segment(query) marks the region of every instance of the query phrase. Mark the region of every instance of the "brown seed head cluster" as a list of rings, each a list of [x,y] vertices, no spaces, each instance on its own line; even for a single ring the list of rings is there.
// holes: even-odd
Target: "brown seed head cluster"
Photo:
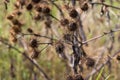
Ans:
[[[65,47],[63,43],[62,42],[58,42],[55,46],[56,46],[55,49],[58,54],[60,54],[64,52]]]
[[[60,22],[62,26],[65,26],[69,24],[69,20],[67,19],[62,19]]]
[[[39,46],[37,39],[36,38],[32,38],[30,41],[29,45],[30,47],[30,55],[29,56],[33,59],[39,58],[38,57],[40,53],[38,49],[38,44]]]
[[[89,7],[88,4],[89,3],[83,3],[82,7],[81,5],[81,10],[83,11],[87,11]]]
[[[120,55],[117,55],[116,59],[119,61],[120,61]]]
[[[70,31],[74,31],[77,30],[77,23],[73,22],[71,22],[68,27],[69,32]]]
[[[30,33],[34,33],[32,29],[30,28],[29,28],[26,30]]]
[[[26,7],[26,9],[29,10],[27,11],[32,10],[33,6],[30,2]]]
[[[95,64],[95,60],[91,58],[87,58],[86,66],[89,67],[93,67]]]
[[[37,48],[38,47],[38,43],[37,39],[32,39],[30,42],[30,46],[33,48]]]
[[[64,40],[68,41],[72,41],[72,35],[70,34],[64,34],[63,39],[64,37]]]
[[[70,17],[75,18],[78,16],[78,12],[74,9],[72,9],[69,14]]]

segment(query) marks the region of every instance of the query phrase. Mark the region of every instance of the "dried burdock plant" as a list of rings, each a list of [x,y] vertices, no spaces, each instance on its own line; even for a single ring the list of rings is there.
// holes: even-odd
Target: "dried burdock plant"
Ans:
[[[35,70],[40,72],[41,75],[47,80],[52,80],[47,76],[51,75],[53,79],[58,79],[59,75],[54,74],[50,75],[52,71],[53,72],[51,68],[55,67],[56,73],[57,69],[56,66],[60,64],[54,64],[60,62],[60,63],[64,62],[65,63],[64,67],[69,68],[71,69],[66,73],[71,73],[74,75],[68,75],[66,79],[67,80],[87,80],[96,73],[100,71],[101,68],[110,63],[110,65],[114,63],[112,63],[112,59],[115,55],[118,61],[120,60],[120,56],[116,53],[112,55],[112,52],[117,49],[113,44],[117,44],[115,36],[118,34],[112,34],[115,32],[120,31],[120,29],[118,28],[112,29],[113,27],[112,23],[114,23],[111,18],[115,15],[117,16],[116,12],[112,14],[110,14],[110,12],[114,12],[109,8],[113,8],[119,10],[120,10],[120,8],[112,5],[107,4],[107,1],[103,0],[96,1],[92,0],[19,0],[15,1],[4,0],[3,2],[5,5],[7,10],[4,11],[8,12],[5,14],[7,19],[9,22],[10,29],[9,30],[9,39],[11,44],[8,43],[0,38],[0,42],[10,47],[23,55],[27,59],[32,63],[31,65],[36,67]],[[95,56],[99,57],[97,51],[95,55],[94,56],[94,51],[96,51],[98,47],[98,46],[101,47],[106,46],[104,47],[109,49],[106,50],[106,54],[101,57],[101,62],[98,60],[100,63],[95,65],[96,60]],[[106,26],[106,22],[104,20],[105,24],[105,26],[102,22],[102,27],[100,27],[100,30],[96,29],[101,25],[95,25],[93,24],[98,24],[97,22],[97,18],[99,18],[99,14],[97,13],[97,9],[99,13],[100,11],[103,19],[104,17],[109,25],[109,27],[103,27]],[[46,73],[44,72],[38,64],[37,62],[38,60],[41,65],[43,62],[41,61],[48,61],[46,60],[52,61],[53,65],[49,64],[46,62],[43,63],[48,65],[49,65],[50,69],[46,69],[46,66],[45,69]],[[105,40],[103,39],[100,45],[97,44],[97,39],[104,37],[102,36],[106,36],[108,35],[112,35],[107,37],[112,37],[113,41],[112,40],[111,43],[110,47],[108,46],[110,44],[110,40]],[[52,53],[56,51],[57,55],[60,56],[61,61],[57,60],[54,54],[49,54],[50,51]],[[14,65],[15,64],[11,63],[11,74],[14,78],[14,72],[13,71]],[[101,33],[105,28],[105,30],[109,29],[109,31],[108,32],[104,32],[100,35],[96,36],[96,35]],[[42,56],[45,56],[43,57],[39,57],[39,56],[43,50],[46,50]],[[8,8],[9,4],[13,6],[13,11],[10,11],[9,6]],[[91,30],[90,34],[87,30],[88,26]],[[59,71],[63,71],[61,69],[57,71],[61,73],[60,77],[64,75]],[[39,74],[37,73],[34,74],[36,80],[38,78],[35,76]],[[88,43],[94,41],[95,41],[93,45]],[[109,56],[111,57],[104,57],[110,53]],[[91,68],[92,71],[91,71],[85,68]],[[100,5],[99,10],[96,5]],[[88,46],[84,46],[85,44],[89,44],[90,45]],[[90,8],[92,4],[94,8]],[[20,50],[15,47],[20,47]],[[88,16],[92,14],[96,14],[91,16]],[[50,48],[50,50],[48,50],[48,45]],[[87,72],[89,74],[83,74]],[[105,60],[102,62],[103,58]],[[22,50],[21,47],[21,43],[22,45]],[[15,74],[16,77],[18,75],[16,74]],[[51,57],[51,59],[47,58]],[[44,66],[46,65],[42,65],[40,66]],[[109,44],[107,45],[103,45],[106,44]],[[41,47],[46,46],[43,48]],[[25,22],[24,24],[22,23]],[[17,46],[12,46],[15,45]]]

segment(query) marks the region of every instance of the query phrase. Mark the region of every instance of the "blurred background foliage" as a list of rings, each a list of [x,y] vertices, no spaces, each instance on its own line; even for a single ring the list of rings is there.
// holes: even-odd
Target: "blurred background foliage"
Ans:
[[[44,78],[40,75],[38,70],[27,60],[20,54],[16,51],[11,49],[7,46],[0,43],[0,80],[44,80]],[[90,39],[95,36],[103,34],[103,33],[115,28],[120,28],[120,10],[109,8],[110,14],[110,18],[109,23],[107,18],[105,15],[101,16],[100,17],[101,5],[99,5],[95,4],[93,7],[89,8],[89,10],[85,12],[80,12],[78,13],[81,13],[81,17],[83,26],[87,39]],[[49,76],[52,80],[65,80],[66,77],[68,73],[66,73],[66,63],[59,58],[54,49],[55,48],[50,45],[46,49],[41,52],[37,61],[42,68]],[[108,50],[108,49],[112,42],[110,39],[111,39],[109,35],[103,37],[99,39],[88,43],[88,47],[84,46],[85,51],[87,54],[88,55],[96,60],[102,51],[104,51],[104,58],[101,59],[101,62],[104,62],[107,56],[115,52],[115,51],[120,49],[120,44],[119,46],[120,38],[120,32],[116,32],[114,35],[115,39],[114,46],[110,54]],[[8,8],[6,10],[5,7],[4,0],[0,0],[0,36],[5,38],[9,39],[9,32],[10,26],[11,28],[10,22],[6,17],[14,11],[14,3],[18,0],[10,0],[9,4],[8,2],[7,4]],[[26,33],[27,28],[32,28],[36,33],[45,34],[45,32],[44,25],[42,21],[36,21],[32,19],[31,14],[34,15],[34,13],[26,10],[27,9],[24,9],[22,15],[19,17],[18,17],[21,22],[25,23],[22,27],[22,32]],[[108,76],[109,78],[105,80],[119,80],[120,78],[120,66],[119,61],[116,60],[116,58],[111,61],[112,65],[111,73],[109,75],[109,70],[107,66],[101,69],[100,73],[98,72],[95,76],[91,77],[91,79],[89,80],[103,80],[102,76],[103,74],[106,78]],[[53,32],[57,35],[54,35],[52,36],[56,39],[60,39],[61,38],[63,33],[64,33],[64,30],[55,19],[51,19],[53,20],[52,25]],[[51,14],[59,19],[60,19],[59,12],[55,6],[51,4],[50,3],[51,10]],[[105,0],[106,2],[104,3],[109,4],[118,7],[120,7],[120,2],[119,0]],[[64,1],[69,2],[71,1],[69,0],[56,0],[55,3],[62,7],[64,7],[65,4]],[[87,68],[85,68],[85,70],[83,73],[83,77],[87,75],[84,75],[89,73],[92,69],[87,70]],[[22,51],[24,50],[16,44],[17,45],[13,45]],[[75,8],[79,11],[80,11],[79,8],[80,7],[78,3]],[[68,14],[66,10],[64,13],[65,14],[67,18],[68,16]],[[42,49],[45,45],[42,45],[38,48]],[[27,40],[29,40],[29,37],[31,36],[26,36]],[[11,71],[11,68],[14,72],[14,75]],[[36,75],[37,77],[37,79],[33,79],[35,78]],[[92,1],[96,1],[98,0],[94,0]],[[44,38],[43,40],[40,41],[44,41]],[[29,3],[30,0],[28,0]]]

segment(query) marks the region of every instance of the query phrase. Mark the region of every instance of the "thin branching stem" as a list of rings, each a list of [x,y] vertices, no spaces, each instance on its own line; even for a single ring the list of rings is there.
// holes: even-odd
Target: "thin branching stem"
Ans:
[[[94,5],[95,4],[100,5],[104,5],[108,7],[109,7],[120,10],[120,7],[113,6],[105,3],[93,2],[90,4]]]
[[[120,31],[120,29],[114,29],[116,30],[112,30],[108,32],[104,32],[103,34],[92,38],[81,43],[84,44],[85,44],[89,42],[93,41],[102,37],[109,34]]]

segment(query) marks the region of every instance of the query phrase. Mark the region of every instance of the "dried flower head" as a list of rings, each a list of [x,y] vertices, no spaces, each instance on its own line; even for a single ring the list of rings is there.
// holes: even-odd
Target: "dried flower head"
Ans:
[[[10,32],[9,40],[11,44],[13,44],[17,42],[17,40],[16,35],[14,35],[11,33]]]
[[[7,18],[8,20],[12,20],[14,17],[14,15],[8,15]]]
[[[22,13],[21,11],[17,11],[16,13],[19,17]]]
[[[42,12],[45,14],[50,14],[50,10],[51,11],[49,7],[48,6],[44,6],[42,9]]]
[[[30,46],[33,48],[37,48],[38,47],[38,43],[37,38],[36,40],[35,38],[30,41]]]
[[[42,7],[40,6],[38,6],[35,8],[37,12],[42,12]]]
[[[81,6],[81,10],[85,11],[89,10],[87,9],[89,8],[87,3],[85,3]]]
[[[15,25],[20,27],[25,24],[19,21],[21,20],[16,19],[12,19],[11,21],[13,25]]]
[[[73,22],[71,22],[68,27],[68,30],[71,31],[75,31],[77,28],[77,23]]]
[[[30,2],[26,7],[27,10],[32,10],[33,6]]]
[[[13,26],[12,28],[11,26],[10,33],[10,34],[15,35],[21,32],[21,28],[17,26]]]
[[[38,14],[34,16],[34,20],[38,21],[39,20],[43,19],[43,17],[39,14]]]
[[[30,28],[29,28],[26,30],[30,33],[33,33],[33,30]]]
[[[63,43],[62,42],[58,42],[55,46],[55,48],[56,52],[60,54],[64,52],[65,47]]]
[[[49,20],[47,21],[44,22],[44,23],[46,27],[47,28],[51,28],[51,22],[53,21]]]
[[[69,14],[70,17],[75,18],[78,16],[78,12],[74,9],[72,9]]]
[[[64,40],[68,41],[72,41],[72,35],[70,34],[64,34],[63,39],[64,37]]]
[[[120,61],[120,55],[117,55],[116,59]]]
[[[67,19],[62,19],[60,22],[62,26],[65,26],[69,24],[69,20]]]
[[[87,58],[86,66],[89,67],[93,67],[95,64],[95,60],[91,58]]]

